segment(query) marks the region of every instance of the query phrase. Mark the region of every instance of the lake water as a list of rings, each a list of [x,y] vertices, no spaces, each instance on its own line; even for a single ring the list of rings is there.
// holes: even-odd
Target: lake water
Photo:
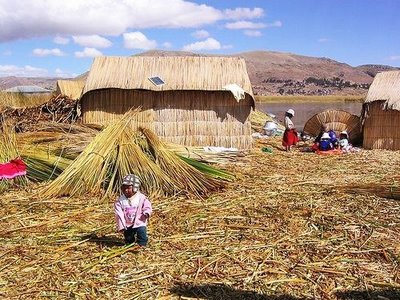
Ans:
[[[319,113],[329,109],[342,110],[358,116],[360,116],[362,107],[362,103],[354,101],[342,102],[325,102],[323,103],[314,101],[312,102],[276,102],[260,103],[256,103],[256,109],[276,116],[276,120],[283,124],[284,119],[286,110],[291,108],[295,111],[295,115],[293,119],[292,118],[294,124],[298,131],[302,131],[305,124],[310,118]]]

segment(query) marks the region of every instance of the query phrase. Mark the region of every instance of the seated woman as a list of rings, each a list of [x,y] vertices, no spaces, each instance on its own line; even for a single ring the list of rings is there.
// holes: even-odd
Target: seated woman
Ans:
[[[323,135],[323,134],[327,133],[329,136],[330,141],[332,144],[334,148],[338,148],[339,144],[335,131],[329,128],[327,124],[323,124],[321,128],[321,130],[317,137],[315,139],[315,143],[313,147],[313,149],[317,150],[319,148],[319,144]]]
[[[334,146],[331,140],[330,134],[326,132],[324,133],[323,133],[318,144],[318,150],[321,151],[326,151],[333,150],[334,148]]]

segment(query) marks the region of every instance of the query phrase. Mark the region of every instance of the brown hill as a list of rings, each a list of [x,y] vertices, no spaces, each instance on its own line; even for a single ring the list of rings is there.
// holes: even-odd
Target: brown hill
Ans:
[[[327,58],[310,57],[294,54],[269,51],[254,51],[230,55],[245,58],[250,79],[253,86],[253,90],[256,95],[275,95],[279,94],[288,95],[365,95],[373,78],[378,72],[395,69],[400,69],[389,66],[377,65],[366,65],[355,67]],[[37,78],[15,77],[6,77],[0,78],[0,89],[4,89],[18,85],[36,85],[47,88],[55,89],[56,82],[57,78]],[[191,52],[153,50],[141,53],[136,55],[153,56],[206,56],[205,54],[199,54]],[[80,78],[88,76],[86,72],[80,76]],[[212,54],[207,56],[222,56]]]
[[[0,90],[11,88],[17,86],[31,85],[35,85],[51,90],[55,90],[56,84],[58,78],[40,77],[22,77],[8,76],[6,77],[0,77]]]

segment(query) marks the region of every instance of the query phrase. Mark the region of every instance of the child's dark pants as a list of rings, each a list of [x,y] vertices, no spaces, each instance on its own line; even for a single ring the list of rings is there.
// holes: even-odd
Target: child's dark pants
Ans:
[[[147,229],[145,225],[141,227],[133,228],[132,227],[128,227],[123,233],[124,233],[125,243],[128,244],[134,243],[136,241],[141,246],[146,246],[148,241],[147,233]]]

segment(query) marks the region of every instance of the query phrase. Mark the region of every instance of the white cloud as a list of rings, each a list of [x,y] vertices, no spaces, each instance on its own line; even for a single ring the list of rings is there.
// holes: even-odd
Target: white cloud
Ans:
[[[11,56],[12,55],[12,51],[10,50],[5,50],[2,54],[5,56]]]
[[[64,56],[65,54],[65,53],[61,51],[61,50],[57,48],[49,49],[35,48],[32,52],[34,56],[44,57],[47,56]]]
[[[282,22],[280,21],[274,21],[276,22],[266,24],[267,29],[268,28],[273,27],[282,27]]]
[[[390,56],[389,59],[393,61],[395,61],[400,60],[400,55],[393,55],[395,56]]]
[[[206,38],[210,36],[209,32],[205,30],[198,30],[194,32],[191,35],[197,39],[202,39]]]
[[[212,38],[208,38],[208,39],[190,44],[184,46],[182,50],[187,51],[191,51],[210,50],[216,50],[221,49],[221,45],[220,42]]]
[[[54,43],[62,45],[65,45],[69,43],[69,39],[61,36],[57,35],[53,40]]]
[[[75,52],[75,57],[79,58],[92,57],[102,56],[104,54],[98,50],[94,48],[85,47],[83,51],[79,51]]]
[[[79,45],[84,47],[99,48],[107,48],[112,46],[112,42],[105,38],[98,35],[87,35],[83,36],[74,36],[72,37],[75,43]]]
[[[12,76],[31,77],[35,77],[48,76],[48,72],[46,69],[33,67],[29,65],[26,65],[22,67],[17,66],[13,65],[0,65],[0,76]]]
[[[236,22],[228,23],[224,26],[228,29],[258,29],[265,28],[267,25],[263,23],[256,23],[248,21],[238,21]]]
[[[54,35],[64,36],[71,35],[90,35],[117,36],[127,31],[148,28],[197,28],[204,25],[212,24],[227,17],[222,11],[211,6],[183,0],[152,0],[150,9],[148,0],[123,1],[107,0],[95,0],[85,1],[79,0],[57,1],[40,0],[30,1],[18,1],[0,0],[0,42],[21,39],[29,39],[37,37],[43,37]],[[233,15],[233,12],[227,14]]]
[[[232,9],[228,9],[224,10],[224,14],[227,19],[232,19],[239,20],[248,19],[259,18],[263,16],[265,11],[261,8],[256,8],[252,9],[248,8],[237,8],[233,10]]]
[[[253,37],[257,37],[262,36],[262,35],[261,31],[255,30],[245,30],[244,33],[245,35]]]
[[[318,39],[318,42],[321,43],[325,43],[329,41],[329,39],[327,38],[322,38]]]
[[[224,26],[228,29],[234,29],[232,30],[241,29],[252,29],[250,30],[258,29],[274,27],[280,27],[282,26],[282,22],[280,21],[276,21],[272,23],[264,24],[266,23],[257,23],[249,21],[239,21],[235,22],[228,23]]]
[[[77,76],[77,74],[75,73],[71,73],[64,71],[61,69],[60,68],[56,68],[54,73],[56,77],[67,78],[73,78]]]
[[[137,32],[124,33],[123,35],[124,43],[124,47],[128,49],[137,49],[148,50],[157,48],[157,42],[154,40],[149,40],[143,33],[136,31]]]
[[[172,48],[172,43],[168,42],[165,42],[162,44],[163,48],[168,48],[166,49]]]

